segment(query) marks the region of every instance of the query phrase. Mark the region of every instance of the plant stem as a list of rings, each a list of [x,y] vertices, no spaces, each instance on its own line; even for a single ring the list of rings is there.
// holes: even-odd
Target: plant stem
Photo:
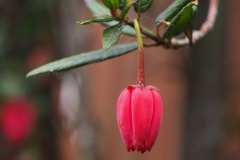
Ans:
[[[156,42],[157,45],[164,45],[164,41],[163,40],[152,33],[147,30],[149,29],[144,29],[147,27],[143,27],[139,26],[140,30],[141,33],[147,37],[151,39],[155,42]],[[135,24],[131,21],[125,21],[125,25],[126,24],[134,28],[135,28],[134,25]]]
[[[137,86],[143,88],[145,85],[144,69],[144,54],[143,45],[141,33],[140,28],[138,22],[138,20],[136,19],[134,19],[134,26],[136,31],[136,35],[138,44],[138,52],[139,50],[138,57],[138,69],[137,82]]]

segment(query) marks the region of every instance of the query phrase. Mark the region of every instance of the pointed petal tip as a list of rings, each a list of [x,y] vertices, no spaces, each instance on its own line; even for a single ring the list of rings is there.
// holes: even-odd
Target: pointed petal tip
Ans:
[[[128,152],[133,151],[135,151],[135,147],[133,146],[127,146],[126,148]]]

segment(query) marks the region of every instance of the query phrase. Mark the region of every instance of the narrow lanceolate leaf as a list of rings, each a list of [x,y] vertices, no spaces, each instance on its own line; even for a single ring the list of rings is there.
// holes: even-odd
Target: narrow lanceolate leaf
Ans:
[[[134,8],[135,12],[139,12],[144,13],[145,12],[150,8],[153,1],[154,0],[137,0],[135,4],[134,3]]]
[[[120,0],[102,0],[105,6],[111,10],[115,10],[114,11],[118,9],[120,6]]]
[[[162,24],[158,21],[163,20],[168,21],[170,22],[183,8],[184,7],[191,1],[189,0],[176,0],[165,10],[156,18],[155,22],[157,26],[160,25]]]
[[[196,14],[195,13],[194,8],[195,10],[196,4],[193,2],[192,2],[187,5],[175,16],[167,27],[164,33],[163,38],[166,39],[171,39],[171,38],[180,34],[184,32],[192,25],[193,19],[194,19]]]
[[[89,64],[99,62],[116,57],[126,54],[132,51],[137,49],[137,45],[136,41],[131,43],[127,43],[119,45],[113,47],[107,51],[103,49],[98,50],[89,52],[82,53],[72,56],[55,61],[42,66],[33,70],[27,74],[27,77],[30,77],[45,73],[56,73],[65,71],[79,67]]]
[[[95,0],[84,0],[89,10],[90,10],[94,17],[95,16],[99,16],[106,15],[111,16],[111,15],[108,8],[107,8],[103,5],[97,1]],[[136,34],[135,30],[131,27],[126,25],[124,25],[122,32],[124,34],[132,36],[135,36]],[[108,27],[113,26],[119,23],[118,21],[112,21],[110,22],[101,22],[101,24]]]
[[[123,25],[120,23],[114,26],[112,26],[104,30],[102,37],[102,44],[104,49],[107,50],[113,45],[117,43],[122,33]]]
[[[97,18],[97,17],[94,19],[88,20],[80,22],[76,22],[78,23],[76,24],[85,25],[93,23],[96,23],[109,22],[116,20],[116,18],[115,17],[101,18]]]

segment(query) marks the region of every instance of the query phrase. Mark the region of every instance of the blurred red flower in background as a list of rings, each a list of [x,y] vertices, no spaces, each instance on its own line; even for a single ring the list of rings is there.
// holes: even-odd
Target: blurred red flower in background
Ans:
[[[18,145],[21,144],[30,136],[34,129],[36,124],[37,118],[37,113],[35,105],[30,101],[26,99],[10,99],[4,103],[2,107],[1,118],[1,124],[2,130],[4,137],[7,141],[8,142],[14,145]]]

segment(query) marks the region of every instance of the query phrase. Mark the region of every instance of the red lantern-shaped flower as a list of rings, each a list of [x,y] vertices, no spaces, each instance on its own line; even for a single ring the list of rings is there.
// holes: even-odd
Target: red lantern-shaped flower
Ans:
[[[145,87],[144,66],[144,55],[143,46],[140,29],[138,23],[139,22],[134,18],[134,25],[136,32],[138,43],[138,48],[139,52],[138,57],[138,64],[137,85],[127,87],[120,95],[117,104],[117,118],[118,124],[122,138],[128,151],[133,151],[136,149],[141,152],[150,151],[155,141],[158,134],[162,119],[163,106],[161,97],[158,92],[158,89],[152,86]]]
[[[157,89],[154,87],[139,87],[129,86],[121,93],[117,103],[117,119],[121,135],[126,147],[128,151],[137,149],[143,153],[148,150],[150,151],[155,141],[158,134],[162,119],[162,111],[163,109],[162,104],[162,100],[159,94]]]

